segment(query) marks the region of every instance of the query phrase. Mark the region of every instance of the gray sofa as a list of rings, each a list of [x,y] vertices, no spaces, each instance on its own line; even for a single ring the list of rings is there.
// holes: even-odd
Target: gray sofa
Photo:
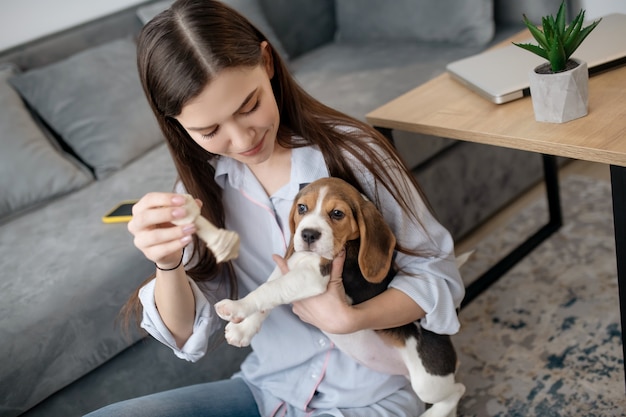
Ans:
[[[115,323],[119,309],[132,292],[154,269],[135,248],[124,224],[103,224],[99,218],[114,204],[156,190],[170,191],[176,174],[161,135],[143,97],[135,69],[133,37],[162,4],[147,3],[0,53],[0,137],[0,245],[2,278],[0,282],[0,416],[76,416],[114,401],[165,389],[230,376],[248,351],[222,344],[195,365],[177,359],[170,351],[137,330],[126,336]],[[443,72],[447,62],[476,53],[520,28],[519,20],[522,10],[535,18],[555,9],[559,2],[530,1],[525,11],[505,0],[442,0],[435,3],[416,0],[226,0],[266,32],[305,89],[324,102],[363,120],[368,111]],[[431,137],[418,137],[394,131],[394,142],[422,185],[441,220],[458,240],[541,177],[541,160],[536,155]]]

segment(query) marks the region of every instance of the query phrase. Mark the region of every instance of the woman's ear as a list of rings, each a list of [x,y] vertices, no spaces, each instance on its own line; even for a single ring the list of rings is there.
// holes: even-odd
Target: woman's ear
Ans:
[[[273,56],[271,51],[272,49],[267,41],[261,42],[261,46],[262,58],[264,66],[268,75],[269,79],[272,79],[274,75],[274,69]]]

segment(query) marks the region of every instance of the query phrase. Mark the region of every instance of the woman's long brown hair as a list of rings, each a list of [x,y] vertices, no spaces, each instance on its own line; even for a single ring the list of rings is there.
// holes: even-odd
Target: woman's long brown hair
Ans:
[[[188,193],[204,201],[201,214],[215,224],[224,228],[225,216],[220,187],[215,183],[213,166],[208,162],[216,156],[206,151],[193,141],[175,118],[182,110],[183,106],[200,93],[222,69],[241,66],[254,67],[262,64],[261,42],[268,41],[266,37],[241,15],[220,1],[208,0],[178,0],[168,9],[157,16],[144,27],[138,39],[138,69],[144,92],[166,139],[180,179]],[[275,74],[271,83],[280,114],[280,125],[277,137],[279,145],[289,148],[316,145],[322,151],[330,176],[342,178],[363,192],[358,176],[342,155],[349,153],[371,172],[377,184],[381,184],[390,192],[401,207],[419,222],[418,216],[403,192],[411,185],[419,190],[418,185],[390,142],[371,126],[339,112],[319,102],[303,90],[289,73],[283,61],[270,44]],[[198,262],[186,271],[193,280],[204,281],[227,275],[230,282],[233,299],[237,294],[237,281],[231,263],[217,264],[211,252],[194,236],[194,257]],[[129,316],[139,317],[140,305],[136,291],[123,309],[127,324]],[[398,176],[389,172],[390,165],[404,171],[404,178],[412,183],[397,184]],[[375,195],[368,197],[375,202],[379,201]],[[399,246],[401,252],[414,253]],[[294,136],[304,139],[294,142]],[[385,157],[381,159],[381,148]]]

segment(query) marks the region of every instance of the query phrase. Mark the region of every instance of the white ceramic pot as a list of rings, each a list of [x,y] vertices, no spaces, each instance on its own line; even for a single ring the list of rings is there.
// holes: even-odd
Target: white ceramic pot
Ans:
[[[588,71],[586,62],[573,58],[579,65],[570,70],[558,73],[540,74],[535,71],[542,66],[540,66],[530,71],[529,76],[532,103],[536,120],[541,122],[562,123],[585,116],[588,112]]]

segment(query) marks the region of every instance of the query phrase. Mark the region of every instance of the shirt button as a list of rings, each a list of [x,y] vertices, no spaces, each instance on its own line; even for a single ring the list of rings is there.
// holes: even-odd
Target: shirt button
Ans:
[[[326,340],[322,338],[321,337],[318,341],[319,345],[322,347],[326,346]]]

